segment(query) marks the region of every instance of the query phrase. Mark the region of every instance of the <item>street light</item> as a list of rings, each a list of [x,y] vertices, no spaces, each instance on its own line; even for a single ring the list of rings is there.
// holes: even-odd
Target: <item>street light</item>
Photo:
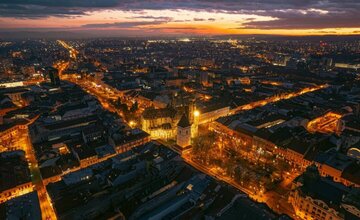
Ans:
[[[194,116],[197,117],[199,117],[200,116],[200,112],[197,110],[194,111]]]
[[[129,123],[130,127],[134,127],[136,124],[136,122],[134,121],[130,121]]]

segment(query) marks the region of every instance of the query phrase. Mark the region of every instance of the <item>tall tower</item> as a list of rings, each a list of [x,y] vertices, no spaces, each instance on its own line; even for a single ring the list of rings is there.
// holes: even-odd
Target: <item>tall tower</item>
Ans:
[[[187,147],[191,145],[191,125],[188,118],[187,118],[185,114],[183,114],[180,120],[177,125],[177,145],[183,148]]]
[[[47,67],[46,70],[49,77],[51,81],[51,84],[55,86],[59,86],[60,85],[60,81],[58,69],[51,67]]]
[[[188,110],[188,117],[189,121],[191,124],[194,123],[194,119],[195,105],[195,101],[194,99],[190,99],[189,101]]]

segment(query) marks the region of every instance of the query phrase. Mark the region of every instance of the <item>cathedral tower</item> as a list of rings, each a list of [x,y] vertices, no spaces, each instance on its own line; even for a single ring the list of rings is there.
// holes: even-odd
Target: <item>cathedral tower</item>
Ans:
[[[183,148],[185,148],[191,145],[191,125],[188,118],[184,113],[177,125],[177,145]]]

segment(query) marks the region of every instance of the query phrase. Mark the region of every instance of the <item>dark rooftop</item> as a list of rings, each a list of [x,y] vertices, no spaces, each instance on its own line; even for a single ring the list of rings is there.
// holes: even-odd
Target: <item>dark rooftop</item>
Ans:
[[[191,126],[191,125],[188,119],[185,114],[183,114],[180,120],[177,125],[184,128]]]

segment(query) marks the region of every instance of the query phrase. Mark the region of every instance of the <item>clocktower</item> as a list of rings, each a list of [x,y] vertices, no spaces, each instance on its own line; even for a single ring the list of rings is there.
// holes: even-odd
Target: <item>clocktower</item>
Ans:
[[[191,125],[188,118],[185,114],[183,114],[177,125],[177,145],[183,148],[185,148],[191,145]]]

